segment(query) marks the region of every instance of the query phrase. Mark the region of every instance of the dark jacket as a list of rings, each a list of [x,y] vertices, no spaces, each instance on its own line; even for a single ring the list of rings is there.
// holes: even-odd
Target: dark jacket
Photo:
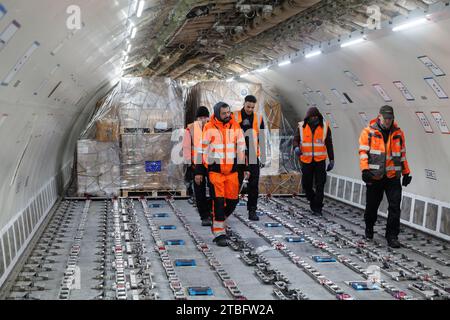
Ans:
[[[249,129],[253,129],[254,113],[251,115],[247,115],[243,108],[240,112],[242,117],[242,121],[240,125],[244,133]],[[266,159],[265,136],[266,135],[262,134],[258,137],[258,144],[260,147],[260,159],[262,163],[266,163]],[[248,135],[245,137],[246,143],[246,156],[249,157],[250,148],[251,146],[253,149],[253,144],[250,146],[249,139]],[[264,120],[262,119],[260,127],[260,130],[264,130],[265,128]],[[263,133],[263,131],[260,132]]]
[[[307,112],[304,122],[303,128],[305,128],[308,123],[309,118],[313,116],[318,116],[319,118],[319,122],[318,126],[323,126],[323,123],[324,117],[316,107],[311,107]],[[325,143],[327,150],[329,160],[334,160],[334,153],[332,137],[331,128],[327,131],[327,136],[325,140]],[[297,125],[296,132],[296,133],[294,137],[293,148],[300,147],[300,132],[298,127]],[[311,127],[311,129],[314,135],[314,132],[317,127]]]

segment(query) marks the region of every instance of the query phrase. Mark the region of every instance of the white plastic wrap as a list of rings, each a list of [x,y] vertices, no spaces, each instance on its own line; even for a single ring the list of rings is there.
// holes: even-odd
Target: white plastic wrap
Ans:
[[[105,98],[103,103],[98,109],[80,138],[78,145],[78,194],[82,195],[86,194],[96,196],[119,196],[121,190],[180,190],[184,188],[184,172],[182,164],[176,164],[171,159],[172,149],[176,144],[171,141],[172,131],[184,128],[184,106],[181,90],[177,83],[166,78],[124,78],[109,95]]]

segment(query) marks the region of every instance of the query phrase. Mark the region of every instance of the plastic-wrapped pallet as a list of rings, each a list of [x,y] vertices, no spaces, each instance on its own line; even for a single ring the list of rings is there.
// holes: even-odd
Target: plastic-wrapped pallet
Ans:
[[[300,194],[302,190],[301,185],[301,174],[297,173],[284,173],[282,174],[261,176],[259,183],[259,194]]]
[[[118,196],[120,193],[120,162],[115,143],[105,142],[100,142],[92,140],[79,140],[77,146],[78,161],[77,165],[78,177],[78,195],[84,195],[86,194],[94,196]]]
[[[95,113],[87,127],[81,136],[78,152],[78,193],[102,196],[120,195],[120,190],[170,190],[179,191],[185,188],[183,177],[184,171],[182,164],[175,164],[177,160],[171,158],[175,144],[171,140],[172,132],[184,127],[184,104],[182,96],[182,91],[176,82],[166,78],[123,78],[97,108]]]
[[[130,133],[137,132],[132,129],[143,129],[139,132],[150,133],[155,133],[155,125],[163,123],[167,131],[178,128],[183,128],[184,124],[184,104],[182,98],[182,93],[176,83],[166,78],[124,78],[120,83],[116,99],[119,106],[119,117],[121,129],[121,133]]]
[[[121,150],[122,168],[122,189],[129,190],[143,189],[144,190],[180,190],[185,188],[184,181],[184,170],[182,164],[175,164],[171,157],[171,153],[176,142],[171,142],[172,133],[161,133],[157,134],[122,134],[122,146]]]

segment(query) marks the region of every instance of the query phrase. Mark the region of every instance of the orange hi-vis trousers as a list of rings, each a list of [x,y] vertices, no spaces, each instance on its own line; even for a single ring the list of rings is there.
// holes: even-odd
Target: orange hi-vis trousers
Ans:
[[[225,174],[213,172],[209,172],[209,176],[211,187],[212,204],[213,222],[212,231],[215,237],[226,234],[226,226],[225,221],[234,211],[239,201],[238,197],[239,195],[239,186],[238,173],[234,172],[229,174]]]

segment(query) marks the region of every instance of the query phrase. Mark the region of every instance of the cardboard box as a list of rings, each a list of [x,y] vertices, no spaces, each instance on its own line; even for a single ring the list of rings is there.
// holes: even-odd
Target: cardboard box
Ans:
[[[184,181],[184,169],[183,164],[176,164],[172,159],[172,151],[177,142],[171,141],[172,133],[161,133],[159,134],[122,134],[121,161],[122,159],[122,188],[129,190],[181,190],[185,188]]]
[[[120,162],[118,150],[118,144],[107,142],[100,142],[92,140],[79,140],[77,146],[77,166],[78,194],[82,196],[86,194],[94,196],[118,196],[120,193]]]
[[[101,119],[96,121],[96,140],[100,142],[118,142],[119,138],[119,121],[116,119],[112,119],[104,118],[106,119]]]
[[[300,194],[302,190],[301,185],[301,173],[286,173],[284,174],[268,176],[261,176],[259,183],[259,194]]]

